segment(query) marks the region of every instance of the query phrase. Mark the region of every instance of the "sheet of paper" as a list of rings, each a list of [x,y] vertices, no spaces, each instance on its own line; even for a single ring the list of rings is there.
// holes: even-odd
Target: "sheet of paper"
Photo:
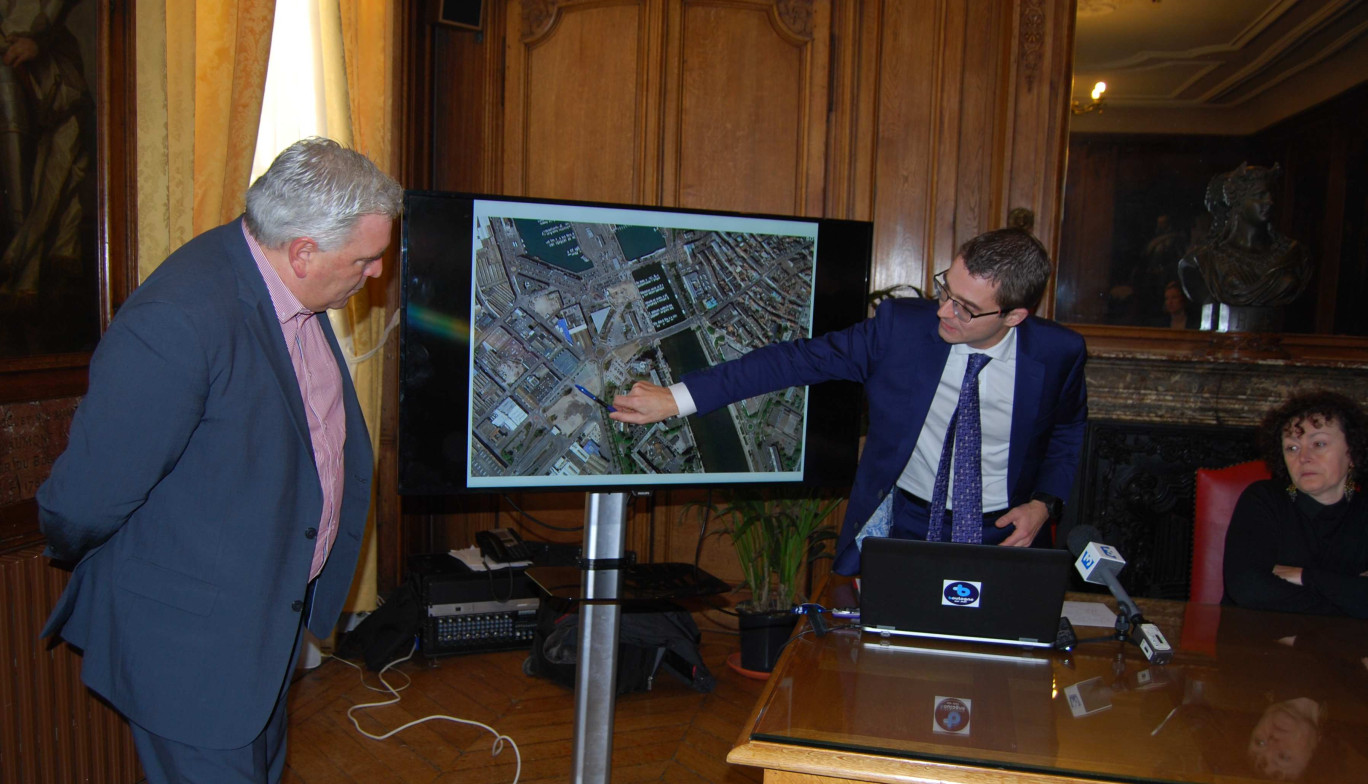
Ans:
[[[451,556],[461,561],[472,570],[478,572],[483,572],[511,567],[523,567],[530,566],[533,562],[529,560],[523,560],[506,563],[492,560],[483,556],[477,546],[473,545],[466,548],[448,550]]]
[[[450,549],[449,554],[453,557],[461,561],[473,571],[482,572],[488,571],[483,561],[479,548],[473,545],[466,548],[460,549]]]
[[[1116,613],[1105,604],[1099,601],[1077,601],[1065,600],[1063,608],[1063,614],[1075,627],[1084,626],[1110,628],[1115,627]]]

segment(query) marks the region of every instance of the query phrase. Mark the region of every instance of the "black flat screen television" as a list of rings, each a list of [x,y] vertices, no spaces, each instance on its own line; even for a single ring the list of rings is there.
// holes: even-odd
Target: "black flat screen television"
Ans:
[[[853,480],[862,408],[859,387],[846,381],[782,390],[702,416],[675,418],[648,427],[611,421],[604,404],[642,378],[667,386],[691,370],[707,367],[771,342],[803,338],[854,324],[866,316],[873,227],[868,223],[431,192],[406,192],[401,244],[401,348],[398,415],[399,491],[406,494],[441,495],[470,491],[571,490],[606,492],[667,486],[790,483],[842,488]]]

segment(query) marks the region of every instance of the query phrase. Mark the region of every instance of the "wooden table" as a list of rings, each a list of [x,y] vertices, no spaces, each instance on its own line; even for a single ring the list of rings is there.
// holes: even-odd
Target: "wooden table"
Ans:
[[[821,637],[804,628],[788,645],[727,761],[765,768],[767,784],[818,784],[822,782],[947,782],[962,784],[1121,781],[1246,782],[1271,780],[1275,767],[1301,781],[1368,782],[1368,622],[1310,617],[1160,601],[1140,601],[1147,618],[1157,623],[1179,650],[1170,665],[1150,666],[1136,646],[1110,640],[1086,641],[1070,652],[1028,652],[1004,647],[903,638],[888,639],[852,628],[835,629]],[[1079,637],[1107,636],[1109,629],[1082,627]],[[1072,600],[1099,602],[1103,596],[1071,595]]]

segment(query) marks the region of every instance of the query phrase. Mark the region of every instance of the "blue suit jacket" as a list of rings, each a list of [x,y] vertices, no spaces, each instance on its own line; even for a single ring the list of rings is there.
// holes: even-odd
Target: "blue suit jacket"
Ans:
[[[855,535],[899,477],[912,454],[950,352],[950,345],[938,336],[935,301],[898,298],[881,303],[874,317],[850,328],[811,339],[762,347],[739,359],[687,375],[683,379],[701,413],[775,389],[839,379],[862,382],[869,406],[869,428],[837,546],[834,570],[845,575],[859,572],[859,552],[854,546]],[[1083,337],[1053,322],[1031,316],[1017,327],[1017,356],[1007,480],[1010,506],[1026,503],[1033,492],[1045,492],[1065,500],[1069,497],[1081,450],[1087,411],[1084,373],[1085,349]]]
[[[369,503],[372,457],[367,430],[341,353],[325,316],[321,322],[342,373],[346,417],[345,476],[338,535],[308,607],[304,600],[323,502],[302,397],[269,294],[236,221],[200,235],[177,251],[128,298],[91,360],[89,389],[73,420],[68,447],[36,495],[51,557],[78,563],[42,634],[57,634],[84,651],[83,681],[136,723],[164,737],[200,747],[235,748],[251,742],[263,728],[294,666],[290,655],[303,611],[314,634],[326,637],[338,618],[356,567]]]

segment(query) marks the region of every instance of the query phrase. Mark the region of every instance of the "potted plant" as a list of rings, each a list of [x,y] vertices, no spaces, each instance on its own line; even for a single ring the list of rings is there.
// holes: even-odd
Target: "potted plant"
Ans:
[[[829,557],[828,544],[836,538],[836,531],[827,519],[842,500],[811,490],[792,492],[773,490],[744,489],[733,492],[722,507],[707,503],[698,505],[704,514],[721,524],[712,533],[726,536],[731,540],[739,560],[745,587],[750,588],[751,596],[737,606],[741,638],[740,668],[750,671],[769,673],[799,617],[792,610],[804,600],[801,583],[807,566],[821,557]]]

